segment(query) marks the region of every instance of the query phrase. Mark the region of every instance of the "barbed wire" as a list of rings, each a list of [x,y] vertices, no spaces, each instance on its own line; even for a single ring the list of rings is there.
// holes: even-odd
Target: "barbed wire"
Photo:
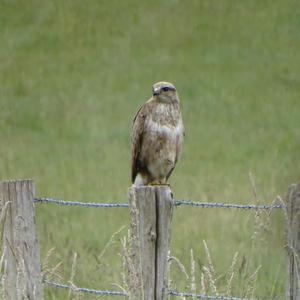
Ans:
[[[195,202],[187,200],[174,200],[174,202],[175,206],[179,206],[183,205],[188,206],[209,207],[231,208],[239,209],[243,209],[247,210],[254,209],[258,210],[259,209],[269,210],[274,209],[283,209],[284,206],[279,204],[273,205],[263,204],[259,205],[247,204],[232,204],[222,203],[202,202]]]
[[[178,292],[177,292],[173,290],[170,290],[169,293],[169,295],[179,297],[190,297],[194,299],[208,299],[213,300],[211,299],[220,300],[248,300],[244,298],[231,297],[223,296],[214,295],[216,296],[211,295],[197,294],[188,293]]]
[[[229,208],[250,210],[251,209],[259,210],[258,209],[268,210],[277,209],[283,209],[285,205],[276,204],[278,205],[269,205],[265,204],[259,205],[245,204],[231,204],[223,203],[201,202],[197,202],[186,200],[174,200],[174,206],[185,206],[206,207]],[[51,198],[47,198],[41,197],[43,198],[34,198],[34,202],[39,203],[51,203],[63,206],[70,206],[93,207],[102,207],[106,208],[119,207],[129,207],[129,203],[102,203],[88,202],[72,201],[68,201]]]
[[[100,203],[88,202],[72,201],[68,201],[51,198],[34,198],[34,202],[45,203],[51,203],[63,206],[73,206],[92,207],[104,207],[108,208],[115,207],[129,207],[129,204],[127,203]]]
[[[124,292],[115,291],[103,290],[98,290],[86,288],[75,287],[70,285],[58,283],[45,279],[43,279],[43,283],[44,283],[52,287],[60,289],[67,289],[72,290],[75,292],[81,292],[88,293],[96,295],[109,296],[124,296],[129,297],[128,293]],[[197,294],[178,292],[173,290],[169,290],[168,293],[169,295],[177,297],[190,297],[198,299],[206,299],[213,300],[211,299],[220,300],[246,300],[248,299],[232,297],[220,296],[207,295],[201,294]]]
[[[75,292],[81,292],[88,293],[96,295],[100,295],[105,296],[103,295],[118,296],[128,296],[128,294],[124,292],[115,291],[103,290],[97,290],[86,288],[80,288],[74,287],[70,285],[57,283],[52,281],[46,280],[48,279],[43,279],[43,283],[47,283],[46,284],[55,288],[64,289],[69,289],[74,291]]]

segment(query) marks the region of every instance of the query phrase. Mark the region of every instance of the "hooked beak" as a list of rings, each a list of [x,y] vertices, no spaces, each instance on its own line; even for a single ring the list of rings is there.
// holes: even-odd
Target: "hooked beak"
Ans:
[[[153,93],[152,91],[153,96],[155,96],[159,95],[159,89],[153,89]]]

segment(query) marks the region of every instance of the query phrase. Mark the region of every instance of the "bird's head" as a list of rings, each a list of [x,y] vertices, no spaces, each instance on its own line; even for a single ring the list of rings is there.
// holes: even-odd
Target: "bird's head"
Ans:
[[[168,82],[158,82],[154,84],[152,88],[153,97],[155,97],[159,100],[157,101],[166,102],[175,102],[173,101],[179,102],[179,99],[177,94],[176,89],[174,85]]]

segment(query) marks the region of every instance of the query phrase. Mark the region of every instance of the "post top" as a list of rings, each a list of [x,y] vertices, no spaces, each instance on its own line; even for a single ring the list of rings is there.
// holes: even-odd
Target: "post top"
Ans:
[[[1,183],[12,183],[17,182],[15,183],[24,182],[31,182],[34,180],[30,179],[9,179],[1,181],[0,182]]]
[[[137,186],[133,185],[129,187],[129,190],[171,190],[170,186],[168,185],[152,185],[154,186],[149,185]]]
[[[128,190],[128,194],[150,194],[171,195],[171,198],[173,198],[173,195],[170,186],[166,185],[145,186],[136,186],[132,185]]]

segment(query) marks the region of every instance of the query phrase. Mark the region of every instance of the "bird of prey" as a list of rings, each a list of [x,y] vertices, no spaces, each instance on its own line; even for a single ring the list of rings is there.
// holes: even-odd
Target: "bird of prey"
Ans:
[[[175,86],[168,82],[158,82],[153,85],[152,96],[148,101],[143,104],[136,114],[133,121],[131,140],[132,144],[131,161],[131,179],[134,186],[151,185],[167,185],[167,181],[173,170],[180,154],[184,135],[184,129],[181,115],[179,98]]]

